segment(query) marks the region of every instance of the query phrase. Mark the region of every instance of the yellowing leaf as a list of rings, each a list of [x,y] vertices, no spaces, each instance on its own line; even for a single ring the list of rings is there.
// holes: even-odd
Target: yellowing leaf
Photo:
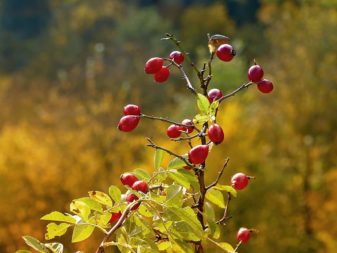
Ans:
[[[47,226],[47,233],[45,234],[45,238],[46,240],[50,240],[56,237],[57,236],[61,236],[65,234],[67,230],[71,225],[67,223],[56,224],[54,223],[49,223]]]
[[[225,205],[223,195],[221,192],[213,188],[212,188],[208,190],[206,194],[206,199],[208,199],[208,200],[221,208],[225,208]]]
[[[89,191],[89,197],[94,200],[102,204],[107,206],[112,207],[112,201],[110,197],[106,194],[102,192],[98,191]]]

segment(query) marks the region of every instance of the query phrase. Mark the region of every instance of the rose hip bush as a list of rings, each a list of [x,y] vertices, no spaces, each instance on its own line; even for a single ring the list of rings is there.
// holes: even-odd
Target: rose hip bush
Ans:
[[[40,218],[48,222],[45,237],[46,243],[30,236],[23,237],[28,246],[38,252],[47,253],[63,253],[63,244],[53,241],[57,237],[63,236],[68,230],[72,230],[72,244],[85,240],[91,236],[94,230],[102,231],[102,239],[97,246],[96,253],[104,253],[108,247],[117,247],[121,253],[134,252],[176,252],[199,253],[204,252],[204,243],[208,242],[216,245],[220,252],[237,253],[240,246],[249,241],[255,229],[237,228],[237,242],[220,242],[220,228],[230,221],[229,210],[230,201],[237,196],[237,192],[245,189],[253,178],[241,172],[237,173],[228,181],[228,185],[218,183],[230,159],[219,157],[225,163],[212,183],[206,184],[204,177],[209,169],[206,165],[209,152],[224,141],[226,135],[221,127],[216,121],[220,104],[240,91],[256,83],[258,90],[266,94],[273,90],[272,82],[263,78],[264,74],[263,68],[255,63],[248,69],[248,81],[226,95],[215,87],[209,90],[212,78],[212,63],[216,55],[219,60],[226,62],[231,61],[235,56],[235,49],[229,43],[229,38],[222,35],[209,35],[208,44],[210,55],[208,62],[204,64],[202,69],[198,69],[189,56],[183,49],[180,42],[172,34],[166,34],[165,40],[171,40],[177,48],[165,57],[153,57],[146,62],[144,69],[146,74],[153,75],[154,81],[161,84],[169,79],[171,71],[177,71],[181,74],[188,89],[195,98],[199,113],[192,119],[185,119],[180,122],[175,122],[169,119],[145,114],[138,105],[129,104],[124,107],[122,116],[118,124],[118,129],[125,133],[135,131],[138,125],[147,119],[162,121],[168,124],[166,132],[168,138],[186,145],[186,153],[178,154],[157,144],[149,137],[147,146],[154,149],[154,175],[139,169],[126,172],[119,177],[125,188],[120,189],[114,185],[110,186],[107,193],[98,191],[89,191],[88,196],[71,201],[69,213],[54,211]],[[184,69],[184,65],[192,67],[198,78],[199,85],[193,85]],[[215,208],[222,208],[222,214],[219,218],[215,214]],[[164,155],[172,157],[167,164],[163,164]],[[21,253],[30,251],[20,249]]]

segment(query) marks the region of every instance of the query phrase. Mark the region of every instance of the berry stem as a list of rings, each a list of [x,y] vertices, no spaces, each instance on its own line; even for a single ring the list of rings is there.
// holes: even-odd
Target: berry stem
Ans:
[[[152,147],[153,148],[162,150],[173,156],[174,156],[180,159],[186,163],[186,165],[191,167],[194,168],[194,165],[189,162],[188,159],[184,158],[184,157],[173,152],[167,149],[157,145],[149,138],[146,139],[148,140],[149,144],[147,144],[148,147]]]
[[[225,222],[226,220],[230,218],[228,215],[229,208],[229,204],[231,200],[231,195],[228,191],[227,195],[227,199],[225,208],[224,213],[222,218],[215,223],[220,224],[221,224]]]
[[[242,241],[239,241],[234,250],[234,252],[238,252],[237,251],[242,244]]]
[[[223,166],[219,172],[217,177],[211,184],[206,187],[206,190],[208,190],[214,186],[218,183],[223,173],[225,168],[227,167],[229,160],[229,158],[227,158]]]

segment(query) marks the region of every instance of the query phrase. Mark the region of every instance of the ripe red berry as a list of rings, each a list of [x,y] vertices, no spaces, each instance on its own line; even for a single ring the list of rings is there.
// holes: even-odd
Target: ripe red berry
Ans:
[[[189,127],[185,127],[183,126],[182,129],[183,131],[188,133],[188,134],[192,133],[194,129],[194,125],[192,121],[189,119],[184,119],[182,122],[183,125],[187,126]]]
[[[217,56],[220,60],[228,62],[232,60],[236,53],[232,46],[228,44],[223,44],[217,49],[216,54]]]
[[[237,173],[231,177],[231,183],[234,189],[238,190],[242,190],[243,189],[248,185],[249,181],[249,177],[247,176],[243,173]]]
[[[260,90],[263,93],[268,93],[272,92],[273,88],[273,83],[270,81],[266,79],[263,79],[263,80],[257,83],[257,87],[259,91]]]
[[[126,115],[121,118],[118,124],[118,128],[120,131],[129,132],[135,129],[137,126],[140,120],[140,117],[135,115]]]
[[[224,139],[224,134],[222,129],[220,125],[216,124],[214,124],[210,126],[208,130],[208,136],[211,141],[216,144],[220,144]]]
[[[178,64],[181,64],[184,60],[184,55],[179,51],[173,51],[172,53],[171,51],[169,58],[171,59]]]
[[[169,126],[167,130],[167,136],[170,138],[178,138],[181,134],[181,127],[177,125],[172,124],[172,125]]]
[[[250,67],[248,71],[248,79],[251,81],[256,83],[262,80],[264,73],[264,72],[261,66],[259,65],[254,65]]]
[[[141,113],[140,107],[137,105],[131,104],[129,104],[125,106],[123,112],[124,110],[124,115],[140,115]]]
[[[139,180],[134,174],[130,173],[123,173],[120,178],[121,181],[123,185],[129,185],[127,186],[132,187],[135,182]]]
[[[111,224],[119,220],[122,215],[121,211],[117,212],[119,213],[114,213],[114,211],[111,215],[111,219],[110,217],[109,223]]]
[[[154,74],[158,72],[162,67],[164,63],[164,61],[163,59],[158,57],[155,57],[150,59],[146,62],[145,67],[144,69],[147,74]]]
[[[136,195],[132,194],[128,194],[130,195],[127,195],[126,200],[126,202],[130,203],[138,200],[139,199]],[[136,210],[139,206],[140,204],[141,203],[137,204],[134,206],[133,206],[132,210]]]
[[[208,95],[208,99],[210,103],[211,103],[216,100],[220,99],[223,95],[221,91],[222,90],[216,89],[211,89],[210,91],[209,89]]]
[[[246,243],[248,242],[250,238],[251,232],[249,229],[245,228],[240,228],[237,233],[237,240],[243,242],[241,243]]]
[[[169,77],[170,73],[169,69],[165,66],[163,66],[159,71],[155,73],[154,78],[156,82],[161,83],[165,82]]]
[[[140,191],[144,193],[147,193],[148,191],[148,184],[146,182],[142,181],[137,181],[132,185],[132,189],[136,191]]]
[[[208,155],[209,149],[208,145],[198,145],[193,148],[188,152],[188,156],[191,163],[195,164],[199,164],[203,163],[206,159]]]

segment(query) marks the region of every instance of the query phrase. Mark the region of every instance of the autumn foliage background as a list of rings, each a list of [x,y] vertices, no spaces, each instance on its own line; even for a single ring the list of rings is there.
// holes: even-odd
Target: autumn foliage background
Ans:
[[[0,230],[0,252],[13,252],[23,246],[22,235],[29,234],[42,239],[46,224],[38,219],[53,210],[68,211],[70,200],[85,195],[89,189],[106,191],[110,184],[120,185],[119,176],[122,172],[138,168],[152,170],[153,150],[144,147],[146,143],[145,136],[155,137],[159,143],[182,153],[187,150],[168,140],[165,133],[167,125],[145,120],[131,135],[120,132],[115,128],[126,103],[140,104],[145,114],[169,116],[178,121],[195,115],[194,101],[178,74],[162,85],[156,84],[142,72],[145,61],[152,56],[166,56],[173,48],[172,44],[160,40],[166,32],[174,33],[181,40],[196,62],[201,65],[207,58],[207,32],[229,35],[239,55],[230,63],[215,61],[213,86],[227,92],[247,81],[246,72],[254,57],[264,68],[267,78],[274,80],[275,89],[271,95],[263,95],[253,86],[222,105],[219,121],[225,131],[225,142],[210,154],[207,175],[209,181],[214,177],[226,157],[230,157],[230,165],[225,172],[224,182],[229,183],[230,176],[239,170],[255,176],[256,180],[231,205],[231,214],[235,217],[225,229],[226,241],[234,241],[235,231],[241,226],[254,227],[260,231],[240,252],[281,253],[285,252],[308,253],[314,252],[335,253],[337,249],[337,116],[337,32],[337,4],[336,0],[306,1],[247,0],[239,1],[159,1],[75,0],[39,1],[1,0],[0,5]],[[72,252],[81,249],[92,253],[99,243],[94,238],[88,242],[72,245],[66,240],[62,240]]]

